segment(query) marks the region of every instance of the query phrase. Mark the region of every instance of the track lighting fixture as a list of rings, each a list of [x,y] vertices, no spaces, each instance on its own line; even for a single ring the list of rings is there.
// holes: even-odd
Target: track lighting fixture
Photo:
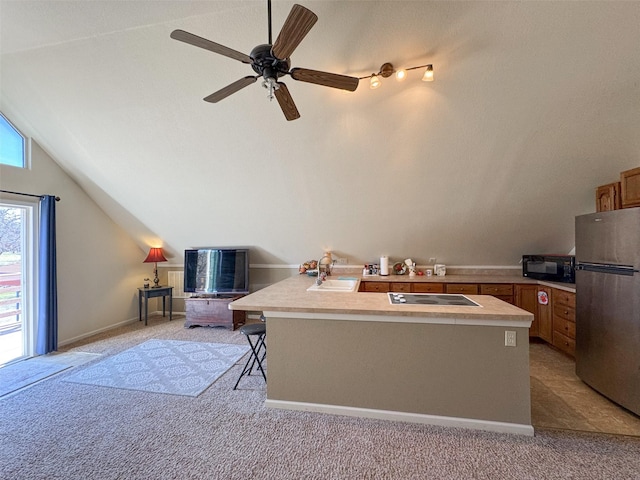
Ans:
[[[433,64],[429,64],[406,68],[396,70],[392,64],[387,62],[382,65],[377,73],[373,73],[370,75],[359,78],[360,80],[370,78],[370,88],[373,89],[380,87],[381,83],[380,77],[387,78],[395,73],[396,79],[399,81],[403,81],[407,76],[409,71],[424,68],[425,68],[425,71],[421,81],[430,82],[434,80]]]

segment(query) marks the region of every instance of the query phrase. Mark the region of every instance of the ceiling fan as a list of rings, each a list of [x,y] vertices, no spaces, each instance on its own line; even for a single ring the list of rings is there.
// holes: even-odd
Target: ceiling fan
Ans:
[[[285,83],[279,81],[280,76],[289,75],[295,80],[351,91],[355,91],[359,83],[359,78],[302,68],[290,68],[290,56],[311,29],[318,19],[314,13],[301,5],[294,4],[275,42],[272,43],[271,0],[267,0],[268,18],[268,44],[257,45],[248,55],[182,30],[175,30],[170,34],[171,38],[196,46],[250,65],[257,75],[246,76],[204,98],[206,102],[216,103],[247,86],[256,82],[259,77],[263,77],[262,85],[268,90],[268,97],[271,101],[275,96],[287,120],[294,120],[301,117]]]

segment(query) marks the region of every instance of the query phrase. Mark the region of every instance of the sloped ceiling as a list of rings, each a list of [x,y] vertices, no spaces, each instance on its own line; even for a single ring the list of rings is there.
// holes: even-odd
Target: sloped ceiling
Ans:
[[[568,252],[573,246],[573,216],[594,211],[594,187],[617,180],[620,171],[640,165],[640,2],[489,2],[303,1],[320,19],[292,56],[292,65],[356,76],[369,75],[387,61],[399,67],[434,63],[436,82],[423,83],[417,70],[402,84],[389,77],[378,90],[370,90],[365,80],[353,94],[285,79],[302,117],[287,123],[276,102],[270,103],[259,81],[217,104],[204,103],[201,98],[252,72],[247,65],[170,39],[169,33],[178,27],[245,53],[267,40],[266,1],[0,1],[0,109],[39,144],[119,223],[142,245],[162,243],[179,264],[184,248],[208,245],[245,245],[254,248],[252,262],[297,264],[329,249],[353,263],[368,262],[383,254],[425,262],[430,256],[450,265],[516,265],[522,252]],[[273,1],[274,37],[291,9],[292,1]]]

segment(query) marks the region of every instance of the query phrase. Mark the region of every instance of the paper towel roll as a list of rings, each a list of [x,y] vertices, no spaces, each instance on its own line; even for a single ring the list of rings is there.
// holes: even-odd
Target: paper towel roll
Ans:
[[[380,258],[380,275],[385,276],[389,275],[389,261],[388,256],[383,256],[381,257]]]

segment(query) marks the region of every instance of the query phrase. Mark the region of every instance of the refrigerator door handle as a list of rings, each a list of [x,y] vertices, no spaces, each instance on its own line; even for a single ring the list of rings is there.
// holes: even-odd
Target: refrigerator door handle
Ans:
[[[619,275],[632,276],[639,271],[631,266],[622,265],[606,264],[601,264],[581,262],[576,265],[576,270],[577,270]]]

